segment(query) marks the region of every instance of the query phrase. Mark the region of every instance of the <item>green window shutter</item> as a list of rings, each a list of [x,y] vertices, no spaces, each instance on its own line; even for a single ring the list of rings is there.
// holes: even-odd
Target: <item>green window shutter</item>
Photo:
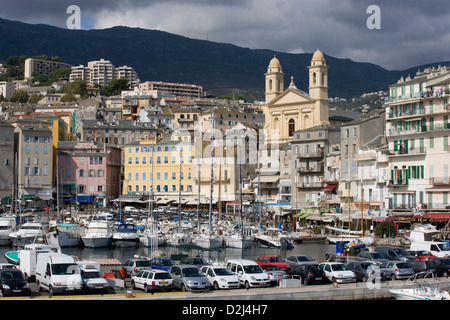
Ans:
[[[430,148],[434,148],[434,137],[430,137],[429,143],[430,147]]]
[[[444,151],[448,151],[448,136],[444,136],[444,145],[443,147]]]
[[[449,126],[448,119],[448,115],[445,115],[444,118],[444,129],[448,129],[450,128]]]
[[[394,140],[394,151],[397,151],[398,149],[398,141],[396,140]]]
[[[430,131],[434,131],[434,118],[430,118],[429,121],[429,123]]]
[[[445,191],[443,193],[443,204],[448,204],[448,193],[449,192]]]
[[[424,165],[420,166],[421,170],[421,179],[424,179],[424,166],[422,166]]]

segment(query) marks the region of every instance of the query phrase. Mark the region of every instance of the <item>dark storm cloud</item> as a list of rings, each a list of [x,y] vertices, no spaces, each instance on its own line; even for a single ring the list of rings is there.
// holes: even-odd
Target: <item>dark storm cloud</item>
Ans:
[[[226,42],[250,48],[262,48],[294,53],[313,52],[318,48],[330,55],[357,61],[375,63],[389,69],[400,69],[433,62],[449,60],[450,20],[450,8],[447,1],[440,0],[432,1],[411,1],[325,0],[235,0],[231,1],[207,0],[114,0],[108,1],[74,0],[19,0],[13,1],[0,0],[0,17],[31,23],[44,23],[66,28],[67,17],[66,8],[72,4],[80,6],[82,17],[82,28],[104,28],[120,25],[162,30],[190,37],[220,42]],[[371,30],[367,28],[366,21],[371,15],[365,12],[370,5],[378,5],[381,11],[381,30]]]

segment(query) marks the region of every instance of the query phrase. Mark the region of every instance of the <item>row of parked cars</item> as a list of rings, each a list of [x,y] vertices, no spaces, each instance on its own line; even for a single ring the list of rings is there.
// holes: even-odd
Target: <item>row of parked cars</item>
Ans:
[[[319,263],[309,256],[303,255],[291,255],[284,259],[275,255],[269,255],[261,256],[255,261],[244,259],[231,259],[223,266],[215,266],[211,265],[201,257],[189,257],[183,258],[178,265],[169,258],[137,259],[130,259],[122,266],[131,277],[132,286],[147,291],[176,288],[181,290],[204,291],[211,288],[220,289],[263,287],[277,284],[281,279],[292,278],[299,278],[303,284],[322,283],[347,283],[359,281],[373,281],[387,279],[405,279],[417,273],[423,273],[431,271],[437,276],[448,276],[450,272],[450,258],[438,258],[424,251],[407,251],[402,248],[394,247],[377,247],[375,251],[364,251],[345,263],[333,261]]]

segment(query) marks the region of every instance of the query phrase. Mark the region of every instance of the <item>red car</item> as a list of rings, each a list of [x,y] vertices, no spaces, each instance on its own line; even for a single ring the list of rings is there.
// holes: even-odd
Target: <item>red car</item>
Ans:
[[[289,269],[289,264],[285,263],[283,259],[278,256],[274,255],[263,255],[265,256],[260,256],[256,261],[256,263],[262,266],[269,265],[273,265],[278,267],[282,270],[284,271],[288,271]]]
[[[433,255],[429,252],[424,250],[420,250],[416,251],[412,250],[408,250],[407,252],[412,255],[416,257],[417,260],[427,260],[437,258],[437,256]]]

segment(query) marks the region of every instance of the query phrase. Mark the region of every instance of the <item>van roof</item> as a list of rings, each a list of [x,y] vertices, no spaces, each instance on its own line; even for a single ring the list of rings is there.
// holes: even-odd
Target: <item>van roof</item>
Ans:
[[[256,265],[258,264],[254,261],[246,259],[231,259],[226,262],[228,263],[234,263],[249,264]]]
[[[52,258],[51,259],[52,263],[69,263],[67,262],[75,263],[75,261],[74,257],[65,254],[59,253],[48,253],[48,256]]]

